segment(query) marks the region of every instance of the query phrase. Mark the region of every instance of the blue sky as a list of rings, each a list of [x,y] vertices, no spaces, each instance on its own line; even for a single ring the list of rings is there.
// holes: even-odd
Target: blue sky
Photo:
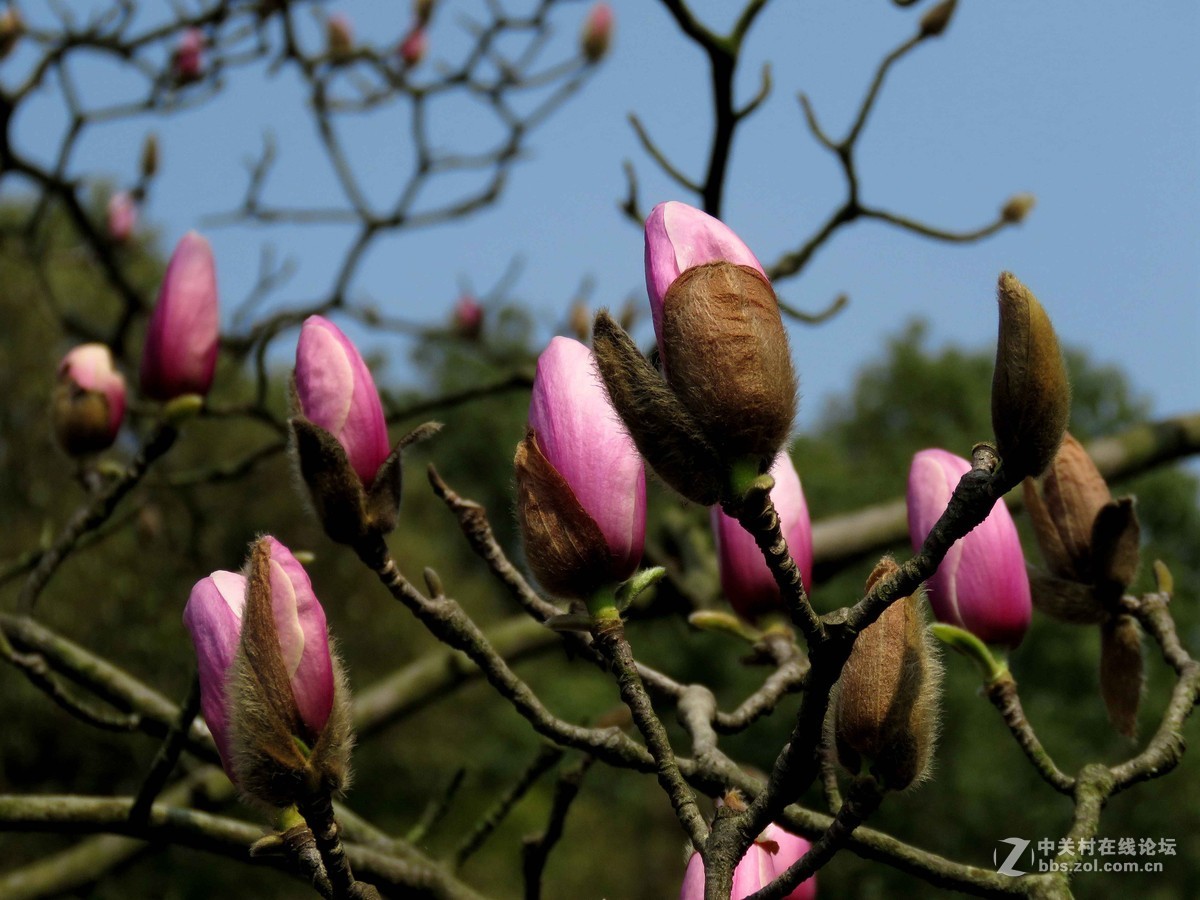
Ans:
[[[914,315],[931,321],[933,341],[982,346],[995,340],[995,276],[1008,268],[1036,291],[1065,341],[1129,371],[1161,416],[1200,409],[1195,359],[1200,340],[1200,85],[1193,43],[1200,30],[1200,6],[1193,2],[1060,4],[963,0],[945,37],[927,43],[894,69],[859,145],[863,201],[940,226],[965,230],[986,224],[1013,192],[1036,193],[1039,205],[1024,224],[973,246],[948,246],[868,221],[845,227],[800,275],[776,285],[787,302],[815,311],[845,291],[851,305],[828,325],[790,329],[805,398],[798,425],[811,428],[824,397],[846,387],[855,371]],[[622,161],[634,161],[645,206],[667,199],[693,200],[659,173],[639,147],[625,118],[635,111],[676,164],[698,178],[707,156],[710,115],[706,62],[655,1],[614,2],[618,23],[613,52],[580,95],[535,133],[499,204],[471,219],[379,241],[366,259],[350,295],[375,300],[390,313],[436,324],[445,320],[464,280],[485,291],[518,256],[525,265],[513,293],[533,304],[548,340],[584,278],[593,280],[592,304],[620,306],[629,295],[644,298],[641,234],[617,209],[625,189]],[[238,76],[215,103],[156,124],[149,119],[96,128],[79,150],[74,169],[124,183],[133,179],[141,136],[152,126],[162,138],[164,169],[147,211],[169,247],[188,228],[200,227],[215,244],[224,305],[233,310],[252,286],[263,244],[298,261],[298,274],[271,303],[296,306],[324,293],[350,233],[335,226],[277,227],[214,226],[212,216],[236,207],[245,184],[245,160],[257,154],[267,130],[277,137],[281,161],[268,192],[277,202],[333,203],[332,180],[293,79],[252,71]],[[742,100],[754,93],[763,62],[772,63],[774,94],[736,138],[724,218],[767,264],[803,242],[845,195],[836,162],[807,133],[795,94],[803,89],[835,138],[845,131],[879,59],[911,34],[928,2],[904,11],[883,0],[774,1],[750,32],[737,86]],[[366,174],[370,195],[388,199],[410,157],[403,120],[388,113],[354,123],[352,159]],[[350,0],[326,5],[349,16],[364,39],[386,48],[407,26],[407,3]],[[16,123],[19,146],[46,153],[64,121],[48,91]],[[461,46],[461,15],[475,0],[442,0],[425,67]],[[469,111],[457,107],[446,115],[440,135],[447,143],[487,139],[488,132]],[[85,96],[117,97],[128,83],[108,65],[85,69]],[[559,13],[560,41],[574,41],[588,5],[580,2]],[[731,3],[693,2],[699,17],[724,29]],[[389,338],[377,347],[403,360],[404,338]],[[648,317],[637,336],[649,340]]]

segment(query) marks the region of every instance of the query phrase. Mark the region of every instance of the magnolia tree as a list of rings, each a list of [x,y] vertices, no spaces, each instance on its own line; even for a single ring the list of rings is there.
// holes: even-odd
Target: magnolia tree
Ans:
[[[362,354],[336,321],[388,329],[388,319],[347,294],[365,250],[383,235],[466,216],[495,200],[534,131],[604,60],[615,28],[613,10],[544,0],[517,14],[493,2],[463,21],[462,55],[427,71],[432,20],[452,12],[453,0],[417,0],[408,26],[385,41],[358,39],[351,19],[302,0],[186,3],[147,24],[130,1],[111,0],[80,20],[64,5],[36,15],[14,3],[0,16],[0,53],[26,65],[1,75],[6,124],[40,91],[57,90],[72,123],[48,165],[3,131],[0,176],[33,185],[33,201],[6,211],[4,236],[46,266],[51,222],[117,298],[102,310],[80,310],[50,295],[45,304],[66,351],[40,417],[78,474],[74,509],[2,571],[13,591],[0,622],[0,652],[11,671],[83,724],[158,743],[132,794],[36,794],[8,780],[0,804],[3,830],[93,835],[77,847],[0,874],[4,897],[56,896],[100,879],[151,843],[196,847],[236,864],[269,864],[328,898],[542,896],[545,870],[584,779],[638,772],[638,788],[675,815],[683,855],[654,863],[684,899],[818,897],[821,869],[844,850],[939,888],[982,896],[1065,897],[1101,830],[1107,800],[1176,769],[1183,751],[1183,727],[1200,694],[1200,668],[1175,630],[1169,565],[1143,559],[1134,498],[1112,496],[1107,481],[1200,448],[1194,416],[1086,447],[1068,433],[1072,392],[1051,315],[1016,275],[1000,272],[990,433],[971,446],[924,448],[912,458],[904,508],[912,554],[880,554],[905,533],[905,515],[874,508],[813,527],[790,441],[797,411],[797,373],[784,321],[821,322],[777,300],[772,282],[796,274],[842,224],[871,217],[942,240],[976,241],[1025,218],[1033,198],[1016,195],[988,227],[950,233],[861,203],[854,154],[887,70],[948,28],[955,0],[916,13],[912,36],[885,57],[845,139],[830,138],[805,106],[814,135],[842,165],[849,193],[820,230],[770,265],[719,219],[734,133],[770,91],[737,106],[731,87],[743,40],[766,3],[749,2],[726,35],[709,30],[681,1],[661,0],[685,39],[704,49],[711,66],[714,110],[710,157],[702,179],[686,176],[633,120],[641,142],[685,198],[644,207],[632,168],[624,211],[644,227],[645,279],[655,343],[647,354],[609,312],[572,314],[575,337],[556,336],[539,351],[532,379],[519,364],[503,381],[398,405],[380,392]],[[204,104],[248,67],[288,71],[310,94],[309,113],[345,196],[342,210],[277,210],[262,195],[275,151],[254,162],[240,218],[268,225],[312,218],[351,223],[357,234],[327,295],[232,327],[217,305],[217,260],[207,238],[192,230],[178,242],[152,296],[143,289],[145,260],[133,252],[160,168],[156,140],[146,139],[138,181],[97,204],[69,161],[93,125]],[[98,592],[108,577],[100,542],[139,524],[124,511],[141,496],[234,483],[252,499],[273,463],[292,468],[306,515],[324,531],[325,544],[303,548],[262,533],[239,553],[195,539],[157,593],[174,601],[158,613],[189,633],[196,656],[169,664],[197,675],[178,705],[96,647],[70,640],[44,621],[39,600],[66,568],[86,569]],[[1039,871],[1024,872],[1013,859],[950,859],[868,825],[881,808],[915,804],[936,756],[947,645],[973,661],[985,695],[1036,775],[1074,809]],[[545,746],[444,859],[427,853],[422,838],[460,797],[449,789],[406,837],[386,832],[354,811],[356,797],[388,797],[389,781],[350,783],[354,759],[380,727],[479,679]],[[428,479],[498,597],[522,610],[520,642],[480,626],[478,612],[431,566],[414,578],[395,547],[410,515],[400,493],[414,444],[436,461],[440,425],[427,421],[398,438],[390,426],[474,400],[529,390],[526,433],[511,453],[520,556],[503,546],[483,506],[461,495],[430,465]],[[1100,696],[1118,733],[1135,736],[1147,664],[1173,674],[1150,731],[1124,755],[1064,769],[1041,742],[1006,659],[1040,615],[1100,630]],[[313,553],[359,564],[357,588],[373,605],[396,599],[445,649],[399,665],[403,688],[349,690],[359,659],[337,652],[329,622],[381,629],[341,618],[335,598],[305,569]],[[745,653],[752,689],[728,707],[718,665],[698,681],[650,663],[628,630],[664,592],[683,599],[694,634],[716,632],[729,659]],[[366,201],[338,134],[340,118],[409,103],[418,163],[389,211]],[[707,511],[722,599],[694,604],[684,559],[652,539],[655,505]],[[524,886],[458,870],[496,832],[545,773],[560,772],[540,830],[503,852],[521,855]],[[514,668],[518,657],[557,650],[561,669],[588,669],[624,711],[599,720],[558,706]],[[503,121],[506,135],[489,154],[463,155],[430,139],[424,114],[465,95]],[[275,439],[214,466],[161,479],[201,425],[226,430],[242,420],[266,425]],[[100,53],[140,88],[113,106],[88,106],[74,84],[73,57]],[[814,608],[814,557],[826,564],[870,556],[873,566],[857,594]],[[449,330],[420,333],[487,354],[484,310],[464,295]],[[729,746],[764,720],[778,723],[767,772],[746,765]],[[484,172],[484,187],[429,208],[417,200],[448,171]],[[636,855],[636,829],[617,826],[593,838],[595,854]],[[1042,558],[1026,560],[1009,505],[1025,508]],[[1154,569],[1152,590],[1130,592],[1139,566]],[[275,291],[281,272],[266,267],[254,296]],[[531,87],[542,92],[532,110],[511,101]],[[557,28],[579,36],[572,46],[549,40]],[[104,844],[102,832],[137,839]]]

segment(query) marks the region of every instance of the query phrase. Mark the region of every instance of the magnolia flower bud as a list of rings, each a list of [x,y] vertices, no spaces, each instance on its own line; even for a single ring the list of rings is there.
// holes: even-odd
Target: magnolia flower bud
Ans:
[[[106,226],[110,239],[117,243],[125,243],[132,235],[137,222],[137,206],[131,194],[125,190],[112,194],[108,202],[106,210]]]
[[[192,27],[185,30],[178,42],[172,56],[172,70],[176,82],[182,85],[197,81],[205,75],[205,63],[204,52],[206,44],[204,33],[200,29]]]
[[[397,48],[397,53],[403,65],[407,68],[415,67],[424,59],[428,51],[428,34],[424,27],[418,24],[406,35]]]
[[[337,60],[343,60],[353,53],[354,47],[354,34],[352,21],[344,14],[335,12],[326,19],[326,32],[327,52],[330,58]]]
[[[1017,646],[1023,637],[1031,618],[1031,594],[1022,550],[1014,522],[1004,503],[997,502],[985,520],[950,548],[933,577],[927,583],[931,604],[938,620],[964,628],[986,642]],[[944,511],[960,478],[972,468],[969,462],[942,449],[926,449],[916,454],[911,464],[907,495],[909,532],[914,550],[918,550]]]
[[[396,527],[401,495],[401,452],[404,446],[432,434],[439,426],[429,424],[421,426],[390,448],[382,405],[368,369],[352,342],[334,324],[317,315],[305,321],[298,344],[294,384],[295,404],[299,412],[290,419],[294,452],[318,517],[330,538],[354,546],[367,537],[387,534]]]
[[[515,459],[519,514],[529,566],[546,589],[556,594],[587,599],[600,589],[626,580],[641,560],[645,531],[645,479],[643,462],[614,412],[596,375],[594,358],[585,346],[569,338],[555,337],[539,357],[529,412],[529,433],[518,447]]]
[[[58,368],[58,379],[53,402],[53,417],[56,436],[63,449],[71,456],[83,456],[101,451],[112,445],[122,424],[126,403],[126,387],[124,378],[115,368],[110,350],[105,344],[93,343],[76,347],[65,356]]]
[[[740,616],[752,621],[766,613],[783,610],[782,601],[778,586],[754,538],[734,519],[724,514],[719,506],[712,506],[710,513],[716,543],[722,588],[727,599]],[[810,592],[812,583],[813,553],[811,523],[800,480],[788,452],[782,451],[778,455],[769,472],[776,483],[769,494],[780,519],[780,527],[790,552],[800,571],[805,590]]]
[[[645,223],[645,276],[656,340],[662,348],[662,324],[664,301],[669,288],[683,272],[693,267],[717,261],[723,261],[751,268],[766,276],[761,264],[740,238],[725,224],[700,210],[678,201],[669,201],[655,206]]]
[[[1041,474],[1053,459],[1066,428],[1070,409],[1070,390],[1064,362],[1055,332],[1044,310],[1033,294],[1009,272],[1000,275],[998,296],[1000,312],[996,362],[992,388],[992,421],[1003,470],[1014,480]]]
[[[598,2],[592,8],[587,16],[581,36],[581,49],[586,59],[592,63],[596,63],[606,55],[611,45],[614,23],[614,14],[608,3]]]
[[[471,340],[475,340],[479,338],[482,332],[484,313],[482,305],[470,294],[463,294],[454,306],[452,318],[453,329],[459,336]]]
[[[644,456],[665,480],[690,499],[709,505],[734,494],[731,476],[766,472],[786,439],[796,410],[796,380],[776,299],[755,257],[726,226],[697,209],[673,202],[657,206],[646,222],[646,279],[666,383],[640,363],[632,346],[605,314],[597,318],[595,333],[596,356],[610,397]]]
[[[201,694],[201,710],[218,749],[225,771],[234,780],[234,759],[229,736],[230,711],[227,688],[240,637],[247,582],[243,574],[226,571],[216,571],[194,584],[184,612],[183,621],[189,632],[196,653]]]
[[[301,412],[308,420],[333,435],[343,447],[350,464],[366,488],[371,486],[379,469],[391,451],[382,404],[369,369],[355,346],[337,326],[323,317],[314,315],[308,318],[302,327],[296,353],[295,375],[296,393]]]
[[[811,844],[803,838],[794,835],[771,823],[750,846],[733,871],[731,900],[742,900],[771,883],[811,849]],[[680,895],[680,900],[703,900],[705,883],[703,861],[698,853],[693,852],[689,859]],[[817,893],[816,876],[810,876],[785,896],[782,900],[815,900]]]
[[[833,734],[840,762],[854,774],[865,766],[889,790],[902,790],[926,778],[930,767],[937,733],[937,707],[940,691],[941,665],[924,626],[919,593],[894,601],[875,622],[858,635],[836,687],[831,707]],[[899,569],[894,560],[884,557],[867,580],[867,590]]]
[[[184,613],[199,657],[203,707],[207,685],[210,693],[223,690],[227,725],[223,739],[232,758],[234,780],[250,798],[272,806],[287,807],[304,794],[339,790],[347,779],[350,742],[348,695],[337,661],[330,651],[325,616],[303,567],[281,543],[267,535],[254,544],[245,576],[245,599],[241,609],[229,595],[238,587],[231,573],[217,573],[209,586],[198,585]],[[240,625],[236,652],[231,665],[226,662],[230,630]]]
[[[186,394],[207,394],[212,384],[217,360],[219,329],[218,299],[215,266],[211,248],[207,240],[193,231],[187,233],[177,245],[169,262],[147,330],[141,368],[141,391],[149,398],[164,401]]]

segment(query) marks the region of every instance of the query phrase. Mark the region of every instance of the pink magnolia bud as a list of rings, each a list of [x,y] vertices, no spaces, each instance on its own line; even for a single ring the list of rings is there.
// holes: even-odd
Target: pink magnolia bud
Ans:
[[[986,519],[966,536],[954,544],[927,585],[931,604],[937,619],[972,632],[984,641],[1015,646],[1021,642],[1031,618],[1031,594],[1024,558],[1016,528],[1005,504],[998,501]],[[927,449],[915,454],[910,470],[907,494],[909,531],[914,550],[918,549],[948,505],[955,486],[971,468],[969,461],[941,449]]]
[[[237,652],[246,597],[246,579],[242,574],[220,570],[194,584],[184,612],[183,621],[189,632],[196,652],[201,693],[201,711],[217,745],[226,772],[233,776],[233,757],[228,730],[230,720],[227,686],[230,671]]]
[[[762,553],[752,536],[734,519],[724,514],[719,506],[712,506],[711,519],[717,548],[722,587],[726,597],[737,613],[746,619],[753,620],[765,613],[781,609],[781,594]],[[779,453],[769,473],[776,480],[770,496],[780,518],[781,529],[791,554],[800,570],[805,591],[810,591],[812,584],[813,552],[811,525],[807,506],[799,477],[786,450]]]
[[[131,237],[137,222],[138,212],[137,205],[130,193],[126,191],[120,191],[112,195],[107,205],[107,213],[106,224],[110,239],[117,243],[124,243]]]
[[[586,59],[591,62],[597,62],[605,56],[611,45],[614,23],[614,14],[608,3],[598,2],[592,8],[587,16],[581,36],[581,49]]]
[[[126,405],[126,387],[124,377],[115,369],[110,349],[104,344],[92,343],[76,347],[65,356],[58,368],[58,386],[55,393],[53,413],[56,434],[61,445],[70,455],[84,455],[100,451],[112,445],[121,427]]]
[[[193,231],[187,233],[176,246],[168,265],[147,331],[141,369],[141,390],[149,398],[165,401],[186,394],[207,394],[214,378],[218,352],[219,318],[215,265],[211,248],[206,238]]]
[[[428,50],[428,37],[426,29],[418,24],[406,35],[397,48],[398,55],[404,66],[409,68],[414,67],[420,63],[426,55]]]
[[[308,574],[287,548],[270,535],[261,539],[266,542],[270,556],[270,585],[273,611],[285,668],[301,719],[314,735],[321,733],[331,712],[334,696],[334,679],[325,614],[314,592]]]
[[[453,311],[453,326],[455,331],[463,337],[470,339],[477,339],[482,331],[484,312],[482,305],[470,294],[463,294],[457,302]]]
[[[661,349],[663,301],[669,287],[687,269],[707,263],[725,261],[750,267],[766,277],[762,265],[740,238],[725,224],[700,210],[678,201],[669,201],[655,206],[645,224],[645,271],[655,333]]]
[[[296,736],[311,742],[323,731],[333,709],[335,682],[324,611],[315,596],[307,573],[287,548],[271,536],[262,538],[269,556],[267,573],[273,617],[285,674],[299,719],[308,733]],[[240,642],[249,581],[243,574],[219,570],[195,583],[184,612],[184,622],[190,633],[197,656],[202,711],[215,740],[227,773],[234,775],[234,740],[229,729],[239,697],[233,673]]]
[[[205,68],[204,50],[207,43],[204,34],[200,29],[192,27],[185,30],[175,48],[172,59],[173,73],[177,82],[184,85],[203,78]]]
[[[354,49],[354,32],[352,23],[347,15],[340,13],[336,13],[329,16],[326,23],[326,31],[327,47],[329,55],[334,58],[343,58],[349,55]]]
[[[767,826],[763,833],[749,848],[734,870],[731,900],[740,900],[753,894],[773,881],[812,848],[807,840],[791,834],[773,824]],[[703,900],[705,883],[702,857],[697,852],[690,856],[679,900]],[[817,888],[815,876],[810,876],[782,899],[785,900],[815,900]]]
[[[336,437],[345,450],[350,464],[365,487],[369,487],[391,450],[382,405],[371,374],[356,347],[337,326],[323,317],[313,315],[304,322],[297,347],[295,373],[296,390],[303,415],[313,423]]]
[[[645,475],[642,460],[608,400],[589,349],[574,339],[555,337],[538,359],[529,415],[529,434],[517,452],[519,507],[530,565],[547,588],[558,593],[583,596],[605,585],[626,580],[641,560],[645,533]],[[543,528],[551,516],[557,517],[555,526]],[[583,546],[598,539],[608,546]]]

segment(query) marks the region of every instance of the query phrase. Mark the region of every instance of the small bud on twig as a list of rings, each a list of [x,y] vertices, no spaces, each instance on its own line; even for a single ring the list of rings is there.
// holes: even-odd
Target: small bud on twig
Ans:
[[[160,162],[160,150],[158,138],[154,132],[149,132],[143,142],[139,165],[140,171],[143,178],[150,178],[157,174]]]
[[[919,26],[919,33],[922,38],[940,36],[948,26],[955,10],[957,5],[957,0],[942,0],[944,1],[928,9],[921,18]]]
[[[1031,193],[1019,193],[1010,198],[1002,207],[1001,214],[1004,221],[1011,224],[1018,224],[1024,220],[1036,205],[1036,196]]]

